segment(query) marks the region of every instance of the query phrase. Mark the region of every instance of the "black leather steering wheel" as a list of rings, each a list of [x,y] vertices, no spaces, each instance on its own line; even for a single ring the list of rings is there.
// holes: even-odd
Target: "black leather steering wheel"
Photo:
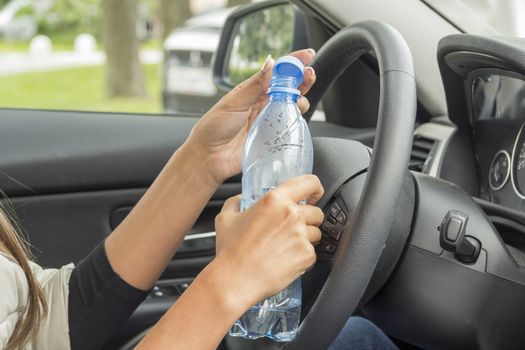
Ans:
[[[403,37],[392,26],[376,21],[365,21],[347,27],[339,32],[323,45],[312,64],[318,78],[308,97],[312,106],[305,118],[309,118],[330,86],[358,57],[372,50],[378,62],[380,78],[380,96],[377,127],[373,150],[367,172],[366,180],[361,194],[351,190],[352,181],[348,181],[362,170],[365,147],[357,142],[325,139],[315,141],[315,163],[314,170],[325,187],[325,195],[319,204],[324,207],[336,194],[349,203],[352,196],[361,196],[344,229],[332,262],[330,272],[317,298],[304,319],[295,340],[285,345],[285,349],[296,350],[308,349],[315,350],[327,349],[359,304],[371,279],[391,230],[408,166],[411,149],[417,101],[415,76],[411,53]]]
[[[361,301],[377,266],[394,222],[396,210],[408,169],[416,110],[416,82],[411,54],[406,42],[394,28],[384,23],[375,21],[365,21],[347,27],[339,32],[323,45],[312,64],[318,78],[316,83],[307,96],[312,107],[304,117],[308,120],[330,86],[354,61],[364,54],[373,51],[378,61],[380,80],[380,96],[377,128],[373,152],[359,142],[337,139],[314,139],[314,171],[325,187],[325,194],[318,204],[323,207],[337,197],[346,203],[355,203],[338,244],[337,250],[331,260],[328,277],[324,281],[319,293],[301,325],[297,336],[292,342],[279,345],[288,350],[324,350],[328,348]],[[238,338],[230,338],[228,343],[232,348],[249,349],[268,349],[278,345],[263,339],[255,342]],[[142,335],[121,349],[129,349],[136,345]],[[351,180],[361,177],[361,185]],[[366,181],[361,176],[366,173]]]

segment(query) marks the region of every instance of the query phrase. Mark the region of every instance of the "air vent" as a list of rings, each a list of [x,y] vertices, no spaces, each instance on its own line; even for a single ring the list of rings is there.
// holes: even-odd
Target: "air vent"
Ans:
[[[436,141],[432,139],[418,135],[414,136],[413,144],[409,166],[409,169],[419,172],[425,173],[429,173],[430,169],[434,156],[434,148]]]

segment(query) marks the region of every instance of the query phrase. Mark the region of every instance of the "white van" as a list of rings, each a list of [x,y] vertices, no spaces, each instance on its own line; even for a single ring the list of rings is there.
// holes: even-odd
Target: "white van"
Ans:
[[[191,115],[201,115],[211,107],[223,94],[214,84],[212,74],[213,59],[219,40],[222,27],[228,15],[234,8],[228,8],[212,11],[194,17],[186,21],[183,27],[173,30],[164,43],[163,90],[163,108],[166,113],[179,113]]]

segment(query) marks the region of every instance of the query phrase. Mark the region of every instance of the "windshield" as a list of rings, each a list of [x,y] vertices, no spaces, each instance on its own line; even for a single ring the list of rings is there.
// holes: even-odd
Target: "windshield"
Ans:
[[[525,0],[422,0],[427,4],[463,31],[467,33],[486,35],[498,35],[518,37],[525,37]]]

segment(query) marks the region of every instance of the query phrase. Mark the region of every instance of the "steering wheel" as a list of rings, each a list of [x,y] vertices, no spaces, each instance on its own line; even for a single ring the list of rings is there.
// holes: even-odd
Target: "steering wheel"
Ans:
[[[380,81],[380,97],[376,135],[369,165],[365,165],[367,174],[361,193],[355,193],[356,187],[353,181],[349,181],[362,171],[365,146],[357,142],[332,139],[315,140],[315,161],[314,171],[320,178],[325,188],[325,195],[319,204],[325,207],[335,195],[346,203],[354,203],[356,197],[360,198],[344,228],[331,264],[330,272],[318,296],[302,323],[295,340],[286,345],[285,349],[327,349],[360,303],[379,261],[394,222],[396,211],[408,170],[408,164],[411,150],[417,102],[415,76],[411,53],[407,44],[399,32],[389,25],[375,21],[365,21],[346,27],[328,40],[319,51],[312,65],[318,78],[308,97],[312,106],[305,118],[309,118],[330,86],[357,58],[370,51],[374,53],[378,62]]]
[[[354,61],[364,54],[372,51],[377,58],[380,77],[380,97],[376,135],[372,152],[360,142],[346,140],[323,138],[314,140],[314,173],[318,175],[325,189],[325,194],[318,204],[326,209],[335,201],[347,209],[349,216],[343,229],[334,254],[329,254],[327,278],[311,277],[303,287],[306,293],[308,288],[320,290],[302,323],[296,337],[292,342],[279,345],[264,339],[257,342],[236,338],[229,338],[228,345],[232,342],[232,348],[267,349],[278,346],[290,350],[325,350],[330,346],[348,319],[360,304],[373,276],[395,221],[396,211],[408,171],[416,109],[416,87],[412,57],[406,42],[394,28],[384,23],[375,21],[365,21],[346,27],[328,40],[318,52],[312,64],[318,78],[316,83],[307,96],[311,104],[310,110],[304,117],[308,120],[330,86]],[[123,349],[131,348],[136,342]]]
[[[343,211],[348,216],[338,242],[324,247],[329,251],[336,247],[335,253],[317,252],[329,260],[325,267],[327,278],[319,278],[323,273],[312,271],[303,276],[303,307],[307,306],[308,293],[314,301],[303,320],[296,337],[292,342],[278,345],[267,340],[249,341],[239,338],[227,337],[228,349],[260,349],[283,348],[287,350],[326,350],[334,340],[348,319],[361,303],[380,260],[394,224],[398,206],[408,174],[408,165],[411,149],[416,109],[416,83],[411,53],[406,42],[394,28],[384,23],[375,21],[365,21],[346,27],[326,42],[318,52],[312,64],[318,78],[307,96],[311,104],[310,111],[303,116],[308,120],[331,85],[354,61],[364,54],[372,51],[377,58],[380,78],[380,96],[377,127],[373,152],[359,142],[339,139],[321,138],[314,139],[314,173],[318,175],[325,189],[325,195],[318,203],[328,216],[336,202],[335,213]],[[412,213],[411,209],[406,214],[404,239],[398,239],[398,255],[389,260],[390,266],[378,270],[387,270],[387,276],[383,271],[382,282],[385,281],[400,255],[408,234]],[[320,290],[316,298],[312,290]]]

